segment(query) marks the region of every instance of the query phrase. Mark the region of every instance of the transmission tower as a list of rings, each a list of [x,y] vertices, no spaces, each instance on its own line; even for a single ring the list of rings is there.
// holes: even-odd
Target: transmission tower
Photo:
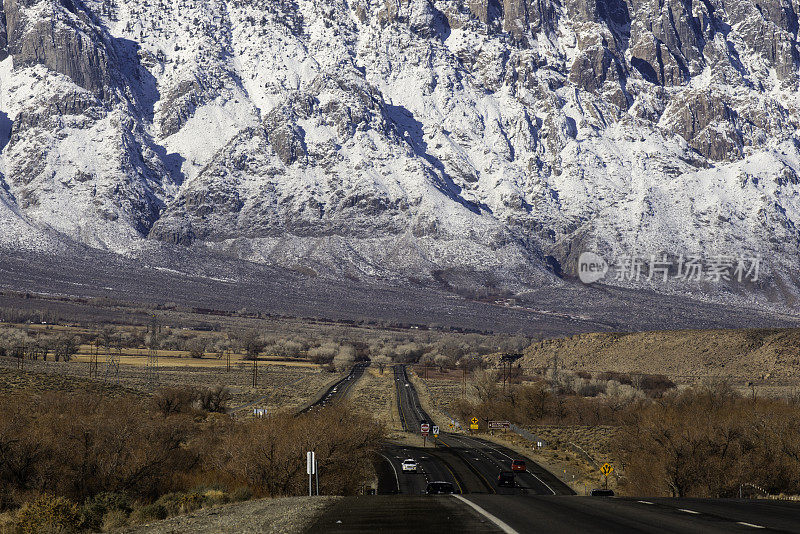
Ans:
[[[92,345],[90,349],[89,375],[90,378],[98,379],[98,357],[99,349],[97,340],[95,340]]]
[[[106,357],[106,365],[104,377],[104,381],[110,382],[119,383],[119,353],[115,353],[111,346],[111,341],[110,337],[106,337],[105,341]]]
[[[158,354],[157,350],[158,344],[158,322],[157,317],[153,315],[150,326],[150,334],[149,351],[146,366],[146,383],[152,388],[159,382],[158,361]]]

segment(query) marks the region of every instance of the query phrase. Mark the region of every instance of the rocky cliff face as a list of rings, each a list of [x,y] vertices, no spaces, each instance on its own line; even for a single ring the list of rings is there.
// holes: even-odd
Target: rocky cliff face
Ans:
[[[4,115],[10,127],[2,152],[3,220],[16,221],[14,233],[48,232],[94,246],[126,253],[154,242],[225,250],[244,258],[343,276],[409,277],[447,282],[460,281],[514,289],[560,282],[559,275],[574,273],[577,254],[589,248],[607,255],[672,253],[761,255],[768,265],[756,290],[760,298],[794,305],[800,272],[795,264],[800,242],[800,140],[798,136],[798,4],[784,0],[357,0],[347,3],[336,0],[182,0],[175,2],[60,0],[4,0],[0,32],[0,131]],[[742,293],[739,288],[670,286],[667,291]]]

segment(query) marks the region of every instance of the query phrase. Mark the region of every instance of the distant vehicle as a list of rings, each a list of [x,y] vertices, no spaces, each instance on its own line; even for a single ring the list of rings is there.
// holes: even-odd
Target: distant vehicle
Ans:
[[[418,467],[418,466],[417,462],[413,459],[407,459],[402,462],[402,471],[412,471],[416,472]]]
[[[429,482],[424,493],[430,495],[437,494],[454,494],[455,490],[453,484],[449,482],[439,481]]]
[[[525,461],[521,460],[512,460],[511,466],[511,470],[514,471],[526,472],[526,466]]]
[[[513,471],[503,471],[498,474],[497,482],[498,486],[503,487],[515,487],[516,483],[515,482],[515,475]]]
[[[407,383],[406,382],[405,387],[410,387],[410,385],[411,384]]]
[[[603,489],[597,488],[591,490],[590,495],[593,496],[607,497],[611,497],[615,495],[614,491],[610,489]]]

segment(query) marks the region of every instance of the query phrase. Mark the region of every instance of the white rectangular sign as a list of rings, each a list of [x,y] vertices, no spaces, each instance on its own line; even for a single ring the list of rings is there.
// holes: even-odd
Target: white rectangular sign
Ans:
[[[311,451],[307,452],[307,474],[311,475],[316,473],[315,472],[315,453]]]

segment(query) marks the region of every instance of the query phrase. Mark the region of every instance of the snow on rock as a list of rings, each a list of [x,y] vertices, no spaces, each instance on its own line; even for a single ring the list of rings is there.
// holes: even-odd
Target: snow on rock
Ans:
[[[209,247],[257,261],[349,277],[413,278],[515,289],[561,282],[558,276],[575,274],[578,254],[588,248],[607,255],[675,253],[760,255],[766,262],[764,278],[744,293],[734,286],[700,288],[712,298],[762,299],[791,307],[797,302],[800,213],[797,6],[776,1],[716,0],[699,3],[645,0],[487,1],[479,0],[175,0],[5,0],[5,60],[0,63],[0,220],[14,237],[0,242],[13,247],[44,231],[92,246],[122,252],[139,249],[148,238],[184,247]],[[658,287],[645,281],[634,284],[671,292],[696,291],[673,283]]]

